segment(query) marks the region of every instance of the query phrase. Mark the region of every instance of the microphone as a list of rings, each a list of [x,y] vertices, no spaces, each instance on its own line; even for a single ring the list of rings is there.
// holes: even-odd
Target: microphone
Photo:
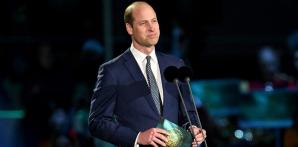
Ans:
[[[167,81],[170,82],[174,82],[178,91],[180,98],[181,101],[186,115],[189,123],[191,127],[192,125],[192,121],[191,123],[190,117],[187,110],[182,94],[179,86],[179,71],[177,67],[173,66],[169,66],[165,69],[164,74],[164,76]],[[196,138],[195,138],[193,129],[190,129],[193,136],[197,144],[198,146],[199,144],[197,142]]]
[[[190,81],[190,77],[192,77],[193,73],[190,67],[185,66],[181,66],[183,67],[180,67],[178,71],[179,75],[179,80],[183,82],[188,81]]]
[[[179,72],[178,74],[178,68],[174,66],[169,66],[165,69],[164,74],[164,76],[167,81],[170,82],[175,82],[173,81],[178,80],[179,74],[178,76]]]
[[[195,107],[196,117],[198,122],[199,128],[203,129],[202,128],[202,126],[200,118],[197,110],[196,107],[193,95],[190,84],[190,77],[192,77],[193,73],[190,67],[184,66],[183,66],[178,69],[179,80],[182,82],[186,82],[188,86],[189,91],[192,101],[194,109]],[[205,147],[208,147],[207,144],[206,138],[204,141]],[[204,133],[203,136],[205,139]]]

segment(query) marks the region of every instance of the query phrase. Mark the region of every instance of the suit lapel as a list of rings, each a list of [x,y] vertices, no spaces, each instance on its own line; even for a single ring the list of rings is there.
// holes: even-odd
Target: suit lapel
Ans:
[[[167,110],[166,107],[167,109],[167,104],[169,104],[168,101],[168,96],[169,94],[166,89],[165,86],[167,82],[165,78],[164,77],[163,72],[167,66],[168,66],[166,61],[164,57],[162,57],[162,55],[158,52],[156,50],[156,55],[157,57],[160,70],[161,80],[162,80],[163,92],[163,115],[165,115]]]
[[[160,53],[156,51],[156,55],[157,57],[160,70],[161,80],[162,78],[162,83],[165,83],[166,81],[164,77],[163,72],[167,66],[167,63]]]
[[[130,74],[131,74],[135,81],[144,81],[144,84],[148,85],[147,84],[146,80],[141,70],[132,54],[130,50],[128,49],[124,54],[125,62],[126,63],[124,63]],[[155,112],[155,113],[159,115],[158,111],[156,107],[152,97],[149,91],[151,90],[148,87],[148,94],[144,96],[147,101],[151,107]]]
[[[162,83],[163,89],[163,114],[164,118],[172,118],[169,116],[173,115],[172,110],[173,110],[173,106],[170,105],[174,103],[172,102],[177,100],[175,99],[173,99],[173,93],[170,92],[172,91],[167,91],[169,90],[165,87],[173,83],[169,83],[165,78],[163,73],[167,67],[172,65],[173,64],[169,62],[166,57],[162,54],[158,52],[156,52],[156,53],[158,60],[160,71]]]
[[[125,64],[126,67],[132,76],[136,81],[140,81],[144,80],[145,82],[145,79],[140,68],[137,63],[135,59],[130,51],[131,50],[127,50],[124,55],[125,60],[126,59],[124,64]]]

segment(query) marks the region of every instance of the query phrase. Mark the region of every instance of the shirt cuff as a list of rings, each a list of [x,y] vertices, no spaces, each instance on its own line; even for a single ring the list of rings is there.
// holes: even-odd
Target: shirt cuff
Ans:
[[[139,147],[139,143],[138,145],[137,142],[140,132],[139,132],[136,138],[134,145],[134,147]]]
[[[189,130],[190,124],[189,122],[188,122],[184,124],[183,123],[182,127],[187,130],[188,128]]]

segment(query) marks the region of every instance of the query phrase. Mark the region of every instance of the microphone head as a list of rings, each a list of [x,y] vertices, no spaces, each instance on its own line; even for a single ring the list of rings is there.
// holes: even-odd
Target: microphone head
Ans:
[[[181,66],[183,67],[180,67],[178,71],[179,75],[179,80],[184,82],[185,81],[187,80],[185,79],[192,77],[193,73],[190,67],[185,66]]]
[[[168,66],[164,71],[164,75],[165,79],[169,82],[173,82],[174,80],[178,78],[178,73],[179,75],[178,70],[178,68],[174,66]]]

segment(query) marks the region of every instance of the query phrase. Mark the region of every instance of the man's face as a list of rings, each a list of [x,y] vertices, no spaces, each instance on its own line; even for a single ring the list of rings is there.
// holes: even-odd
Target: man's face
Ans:
[[[134,43],[140,46],[146,47],[150,47],[150,48],[157,44],[160,34],[159,26],[155,11],[154,12],[153,8],[147,5],[140,5],[135,8],[133,12],[133,16],[134,20],[132,26],[127,24],[127,30],[128,32],[132,37]]]

